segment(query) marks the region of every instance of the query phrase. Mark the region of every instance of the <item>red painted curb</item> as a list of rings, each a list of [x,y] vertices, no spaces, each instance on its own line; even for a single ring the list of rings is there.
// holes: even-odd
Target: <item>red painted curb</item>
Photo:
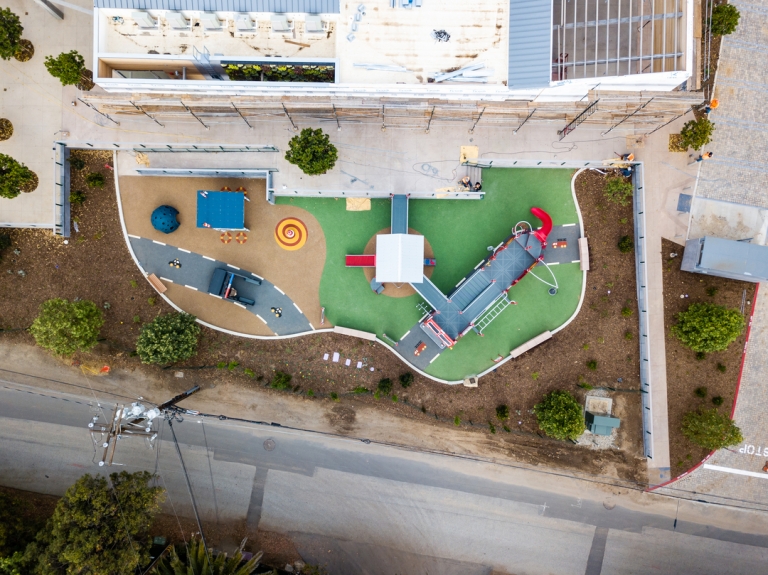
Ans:
[[[732,418],[735,412],[746,356],[747,349],[750,335],[752,322],[758,296],[759,288],[759,282],[756,286],[751,309],[747,326],[745,341],[742,356],[739,374],[736,387],[732,409],[730,417]],[[649,492],[664,487],[689,475],[705,463],[708,459],[714,455],[715,451],[712,451],[701,461],[677,477],[669,480],[661,484],[646,489],[645,492]]]

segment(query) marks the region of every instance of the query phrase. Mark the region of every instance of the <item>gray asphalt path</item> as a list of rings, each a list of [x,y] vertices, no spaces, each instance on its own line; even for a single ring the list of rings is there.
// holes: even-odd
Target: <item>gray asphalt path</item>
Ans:
[[[765,516],[683,501],[677,522],[670,500],[647,495],[642,506],[623,505],[601,486],[554,475],[429,454],[275,427],[195,417],[174,424],[204,522],[241,521],[289,534],[306,560],[328,565],[332,574],[453,573],[481,574],[496,571],[521,574],[680,573],[757,573],[768,558],[768,523]],[[4,383],[0,388],[0,484],[59,495],[82,473],[145,469],[156,472],[169,494],[165,509],[190,517],[191,506],[166,422],[154,447],[136,438],[120,440],[113,468],[98,468],[99,453],[84,425],[94,416],[112,409],[110,403]]]

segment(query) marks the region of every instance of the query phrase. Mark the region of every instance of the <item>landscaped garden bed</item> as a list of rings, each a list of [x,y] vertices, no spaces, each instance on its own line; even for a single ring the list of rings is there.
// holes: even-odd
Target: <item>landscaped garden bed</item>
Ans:
[[[662,240],[662,255],[664,279],[664,303],[666,342],[667,386],[671,468],[672,477],[676,477],[691,468],[705,457],[710,451],[694,444],[683,435],[681,429],[684,415],[699,408],[710,409],[717,406],[720,413],[731,414],[742,358],[746,333],[742,333],[725,351],[706,354],[699,360],[696,353],[684,346],[670,331],[677,322],[677,314],[687,309],[692,303],[711,303],[733,309],[740,309],[743,301],[745,317],[750,315],[756,284],[680,271],[680,265],[685,248],[668,240]]]
[[[331,64],[268,64],[264,63],[250,64],[224,64],[224,68],[231,81],[292,82],[302,82],[335,83],[335,66]]]

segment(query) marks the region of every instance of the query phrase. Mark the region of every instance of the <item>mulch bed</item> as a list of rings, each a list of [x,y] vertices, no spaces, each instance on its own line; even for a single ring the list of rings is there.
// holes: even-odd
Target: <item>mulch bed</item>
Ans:
[[[731,414],[744,347],[746,332],[730,345],[726,351],[708,354],[701,360],[696,359],[696,354],[684,346],[670,334],[670,327],[676,323],[676,315],[693,303],[708,302],[740,310],[743,298],[745,302],[744,314],[750,315],[756,284],[680,271],[680,265],[684,251],[684,247],[667,240],[662,241],[662,259],[664,267],[664,299],[666,342],[667,386],[671,468],[672,476],[676,477],[689,469],[708,455],[709,451],[692,443],[682,435],[681,427],[684,414],[700,407],[707,409],[714,407],[712,397],[723,397],[723,402],[719,409],[721,413]],[[698,387],[707,387],[707,397],[702,399],[693,394]],[[718,291],[711,297],[706,291],[712,287]],[[724,372],[718,370],[718,365],[726,366]],[[678,254],[673,259],[669,256],[673,253]]]
[[[185,380],[174,380],[173,370],[143,366],[131,355],[141,323],[171,310],[142,277],[126,249],[119,223],[110,169],[104,167],[112,156],[101,152],[77,152],[89,165],[73,175],[73,188],[85,189],[82,179],[89,171],[100,171],[108,177],[104,189],[88,191],[85,203],[72,211],[80,229],[67,244],[43,231],[13,230],[13,247],[3,253],[2,267],[12,271],[0,273],[0,325],[7,330],[2,337],[33,343],[26,331],[43,300],[54,297],[91,299],[100,305],[109,302],[102,334],[107,341],[83,360],[110,362],[111,367],[146,370],[178,390],[191,384],[212,385],[225,379],[258,393],[287,393],[313,401],[332,401],[331,392],[339,395],[333,422],[341,433],[349,430],[355,407],[364,405],[441,426],[454,426],[457,416],[461,427],[478,429],[506,454],[528,463],[555,461],[557,465],[592,473],[608,472],[626,479],[644,479],[639,388],[639,363],[634,255],[620,253],[616,245],[622,235],[632,235],[633,224],[631,206],[619,206],[606,200],[602,192],[605,175],[585,170],[577,180],[576,189],[590,244],[591,264],[583,306],[575,320],[555,337],[482,379],[477,389],[443,385],[418,376],[406,390],[396,380],[408,368],[392,353],[378,344],[333,334],[319,334],[291,340],[252,340],[203,329],[198,356],[178,369],[185,370]],[[614,388],[614,413],[622,418],[617,450],[583,453],[585,448],[541,438],[532,409],[545,393],[555,389],[568,389],[582,400],[589,386]],[[375,398],[372,393],[352,394],[359,386],[373,392],[380,378],[392,378],[395,397]],[[293,375],[292,387],[284,392],[266,387],[276,369]],[[499,404],[508,404],[512,418],[502,424],[494,414]],[[342,363],[323,361],[323,353],[340,352]],[[364,361],[376,371],[355,368],[356,361]],[[624,306],[633,309],[631,318],[620,315]],[[586,368],[590,360],[598,362],[596,371]],[[349,369],[342,364],[347,357],[354,361]],[[21,268],[27,273],[23,278],[15,272]],[[254,371],[253,378],[245,374],[245,368]],[[12,254],[14,246],[22,253]]]

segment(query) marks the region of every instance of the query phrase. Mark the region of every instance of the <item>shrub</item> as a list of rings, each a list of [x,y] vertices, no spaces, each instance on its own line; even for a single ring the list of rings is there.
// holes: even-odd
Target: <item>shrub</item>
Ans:
[[[23,31],[23,27],[18,16],[8,8],[0,10],[0,57],[4,60],[8,60],[16,54],[20,47],[21,37]]]
[[[722,373],[725,373],[727,368],[726,367],[724,364],[720,363],[718,363],[716,367],[717,370]]]
[[[695,355],[696,360],[701,361],[705,359],[706,358],[706,354],[703,352],[696,352]]]
[[[227,367],[227,362],[223,361],[221,361],[216,364],[216,368],[219,369],[223,369]]]
[[[281,390],[285,390],[290,388],[290,383],[292,379],[292,375],[286,373],[281,371],[276,371],[271,381],[270,386],[274,389]]]
[[[503,404],[497,406],[496,411],[496,415],[499,420],[502,421],[509,419],[510,413],[508,406]]]
[[[338,394],[336,392],[332,392],[328,395],[330,395],[330,399],[333,401],[338,402],[339,400]]]
[[[82,170],[86,167],[86,162],[82,158],[76,157],[69,157],[70,168],[78,171]]]
[[[244,375],[248,376],[250,378],[254,378],[255,374],[253,370],[249,368],[244,368],[243,371]]]
[[[227,369],[230,371],[234,371],[239,365],[239,363],[235,361],[230,361],[227,365]]]
[[[720,396],[714,396],[712,399],[712,403],[716,406],[720,406],[722,405],[724,401],[722,397]]]
[[[81,205],[86,199],[86,195],[83,191],[77,190],[71,190],[70,193],[69,200],[71,205]]]
[[[736,310],[709,303],[695,303],[690,305],[686,311],[678,313],[677,317],[678,323],[671,328],[671,332],[680,340],[682,344],[696,352],[709,352],[722,351],[741,334],[745,326],[744,317]]]
[[[720,414],[715,407],[709,410],[702,410],[686,413],[683,419],[682,430],[684,435],[694,443],[711,450],[715,450],[725,447],[736,445],[744,440],[740,430],[729,416]]]
[[[89,188],[102,188],[105,183],[105,178],[103,174],[97,172],[93,172],[86,175],[85,180]]]
[[[80,83],[83,73],[86,71],[84,59],[77,51],[73,50],[67,53],[62,52],[58,57],[46,56],[44,64],[49,73],[60,81],[64,86],[71,85],[76,85]]]
[[[461,425],[461,420],[459,416],[457,414],[454,419],[454,425],[458,427]]]
[[[69,356],[76,352],[88,351],[96,345],[100,329],[104,322],[103,313],[92,301],[82,300],[70,302],[65,299],[56,298],[45,301],[40,307],[40,313],[33,322],[29,330],[38,345],[59,355]]]
[[[369,391],[366,387],[362,386],[356,386],[352,391],[353,394],[364,394],[369,392]]]
[[[622,206],[627,206],[629,203],[633,193],[633,187],[631,182],[621,176],[611,176],[606,181],[603,191],[607,199]]]
[[[719,290],[715,287],[708,287],[706,290],[707,295],[711,297],[715,297]]]
[[[630,317],[633,315],[633,311],[631,308],[627,307],[623,307],[621,311],[621,315],[624,317]]]
[[[532,372],[531,375],[533,380],[536,381],[539,377],[539,372]]]
[[[539,428],[547,435],[561,440],[574,439],[582,434],[585,429],[585,425],[581,407],[575,397],[567,391],[555,390],[544,396],[541,402],[534,406],[534,412],[537,416]]]
[[[695,395],[700,398],[706,398],[708,392],[707,387],[702,387],[695,388],[694,393]]]
[[[136,351],[142,362],[148,364],[170,364],[188,359],[195,355],[197,351],[198,337],[201,331],[194,315],[173,312],[157,317],[151,322],[143,326],[137,341]]]
[[[586,362],[586,364],[587,368],[594,371],[595,370],[597,369],[598,365],[596,360],[590,360]]]
[[[12,199],[18,196],[22,192],[32,192],[37,188],[38,180],[37,175],[23,164],[9,156],[4,154],[0,154],[0,197],[8,199]]]
[[[711,141],[715,126],[708,118],[704,117],[697,120],[691,120],[685,124],[680,133],[680,144],[686,148],[692,148],[695,150],[699,150]]]
[[[634,247],[634,242],[632,236],[626,235],[621,237],[618,243],[618,248],[621,253],[629,253],[633,251]]]
[[[414,375],[410,372],[400,375],[399,379],[400,383],[403,388],[408,388],[412,384],[414,380]]]
[[[155,297],[151,297],[147,299],[149,306],[154,306],[156,303],[156,299]]]
[[[289,148],[284,157],[290,163],[296,165],[307,175],[315,175],[324,174],[335,165],[338,155],[336,147],[330,143],[330,137],[320,129],[314,130],[306,127],[299,135],[293,137],[289,142]]]
[[[392,382],[390,378],[385,378],[380,380],[377,386],[378,391],[386,395],[392,392]]]
[[[633,338],[634,337],[632,332],[631,331],[627,331],[624,336],[625,340],[632,340]]]
[[[734,32],[738,25],[740,17],[738,9],[733,4],[721,4],[714,7],[712,11],[711,26],[712,33],[717,36],[728,35]]]
[[[138,315],[134,315],[132,319],[133,323],[139,324],[140,322],[141,324],[141,317]]]
[[[489,428],[489,430],[491,434],[495,434],[496,433],[496,429],[492,422],[490,421],[488,422]]]
[[[312,389],[308,389],[307,394],[306,392],[307,397],[314,397],[315,395],[314,391]]]

